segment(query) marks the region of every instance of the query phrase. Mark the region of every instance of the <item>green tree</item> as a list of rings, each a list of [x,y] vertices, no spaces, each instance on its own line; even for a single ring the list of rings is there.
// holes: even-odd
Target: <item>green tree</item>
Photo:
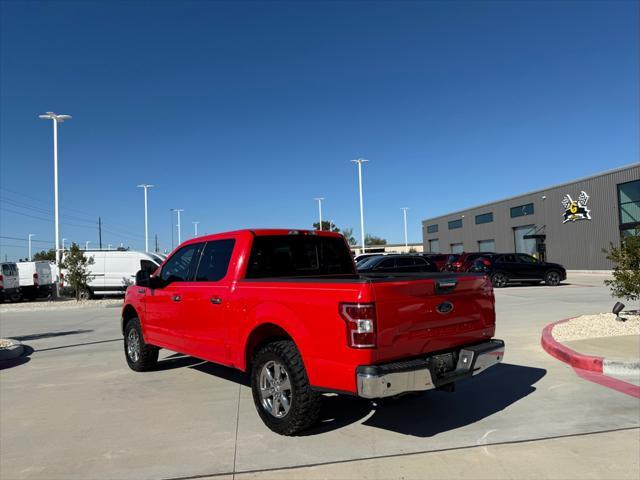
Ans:
[[[43,250],[44,251],[36,252],[33,256],[33,260],[36,261],[48,261],[55,262],[55,250],[56,249],[52,248],[47,251]]]
[[[387,240],[383,238],[375,236],[370,234],[366,234],[365,239],[365,246],[376,246],[385,245],[387,244]]]
[[[66,270],[65,279],[74,291],[76,300],[80,300],[80,292],[88,290],[87,284],[90,277],[88,266],[94,263],[93,257],[86,257],[83,252],[76,243],[72,243],[61,264],[61,268]]]
[[[329,231],[338,233],[341,231],[340,230],[334,223],[324,220],[322,222],[322,230],[325,231]],[[316,230],[319,230],[319,222],[314,222],[312,227]]]
[[[349,245],[353,246],[357,245],[357,241],[353,235],[353,228],[348,227],[350,228],[343,228],[342,233]]]
[[[613,280],[605,280],[604,282],[610,289],[613,297],[622,298],[632,301],[640,300],[640,229],[636,229],[635,234],[623,238],[620,246],[616,247],[611,243],[609,250],[604,250],[607,255],[607,259],[614,263],[613,276]]]

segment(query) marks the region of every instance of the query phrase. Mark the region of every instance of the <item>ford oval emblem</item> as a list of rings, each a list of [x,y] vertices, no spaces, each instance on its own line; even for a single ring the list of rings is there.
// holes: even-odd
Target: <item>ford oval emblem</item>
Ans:
[[[438,313],[443,314],[447,314],[453,311],[454,307],[452,303],[447,301],[437,305],[436,309]]]

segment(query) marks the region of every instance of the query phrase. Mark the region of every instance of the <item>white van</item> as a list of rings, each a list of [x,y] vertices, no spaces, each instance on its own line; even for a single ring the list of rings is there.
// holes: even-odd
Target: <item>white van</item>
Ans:
[[[84,252],[85,257],[92,257],[95,262],[87,267],[91,275],[88,282],[88,290],[79,293],[81,298],[90,298],[94,296],[123,294],[128,286],[135,283],[136,273],[140,270],[146,270],[152,273],[158,268],[160,263],[157,258],[148,253],[135,251],[99,250],[89,250]],[[63,285],[68,288],[69,284],[63,280],[66,272],[63,268],[62,273]]]
[[[22,297],[31,300],[38,298],[46,298],[52,294],[54,280],[52,276],[51,264],[47,261],[34,261],[30,262],[17,262],[17,266],[19,273],[19,280]]]
[[[0,304],[6,300],[11,300],[16,301],[20,299],[20,286],[18,269],[16,263],[12,262],[2,262],[0,265]]]

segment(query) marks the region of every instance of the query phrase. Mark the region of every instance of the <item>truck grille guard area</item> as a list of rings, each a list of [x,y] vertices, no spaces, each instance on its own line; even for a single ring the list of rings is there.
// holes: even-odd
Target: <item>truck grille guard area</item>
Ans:
[[[356,370],[358,395],[364,398],[381,398],[393,396],[409,392],[424,391],[442,387],[456,381],[476,375],[502,361],[504,356],[505,345],[502,340],[495,339],[475,345],[463,347],[459,349],[439,354],[428,355],[424,357],[378,365],[360,366]]]

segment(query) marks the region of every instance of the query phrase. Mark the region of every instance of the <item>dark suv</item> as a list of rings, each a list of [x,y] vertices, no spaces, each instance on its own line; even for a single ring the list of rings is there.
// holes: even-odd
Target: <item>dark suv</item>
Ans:
[[[363,261],[357,265],[357,269],[358,273],[399,273],[422,272],[438,272],[439,270],[436,265],[423,256],[417,255],[405,255],[399,254],[397,255],[389,255],[372,257]]]
[[[540,261],[530,255],[521,253],[510,253],[506,254],[487,254],[475,260],[469,271],[472,272],[481,272],[486,274],[490,277],[495,288],[500,288],[505,286],[510,283],[527,283],[536,284],[544,281],[546,285],[555,286],[559,285],[561,281],[566,280],[566,270],[562,265],[554,263]]]

